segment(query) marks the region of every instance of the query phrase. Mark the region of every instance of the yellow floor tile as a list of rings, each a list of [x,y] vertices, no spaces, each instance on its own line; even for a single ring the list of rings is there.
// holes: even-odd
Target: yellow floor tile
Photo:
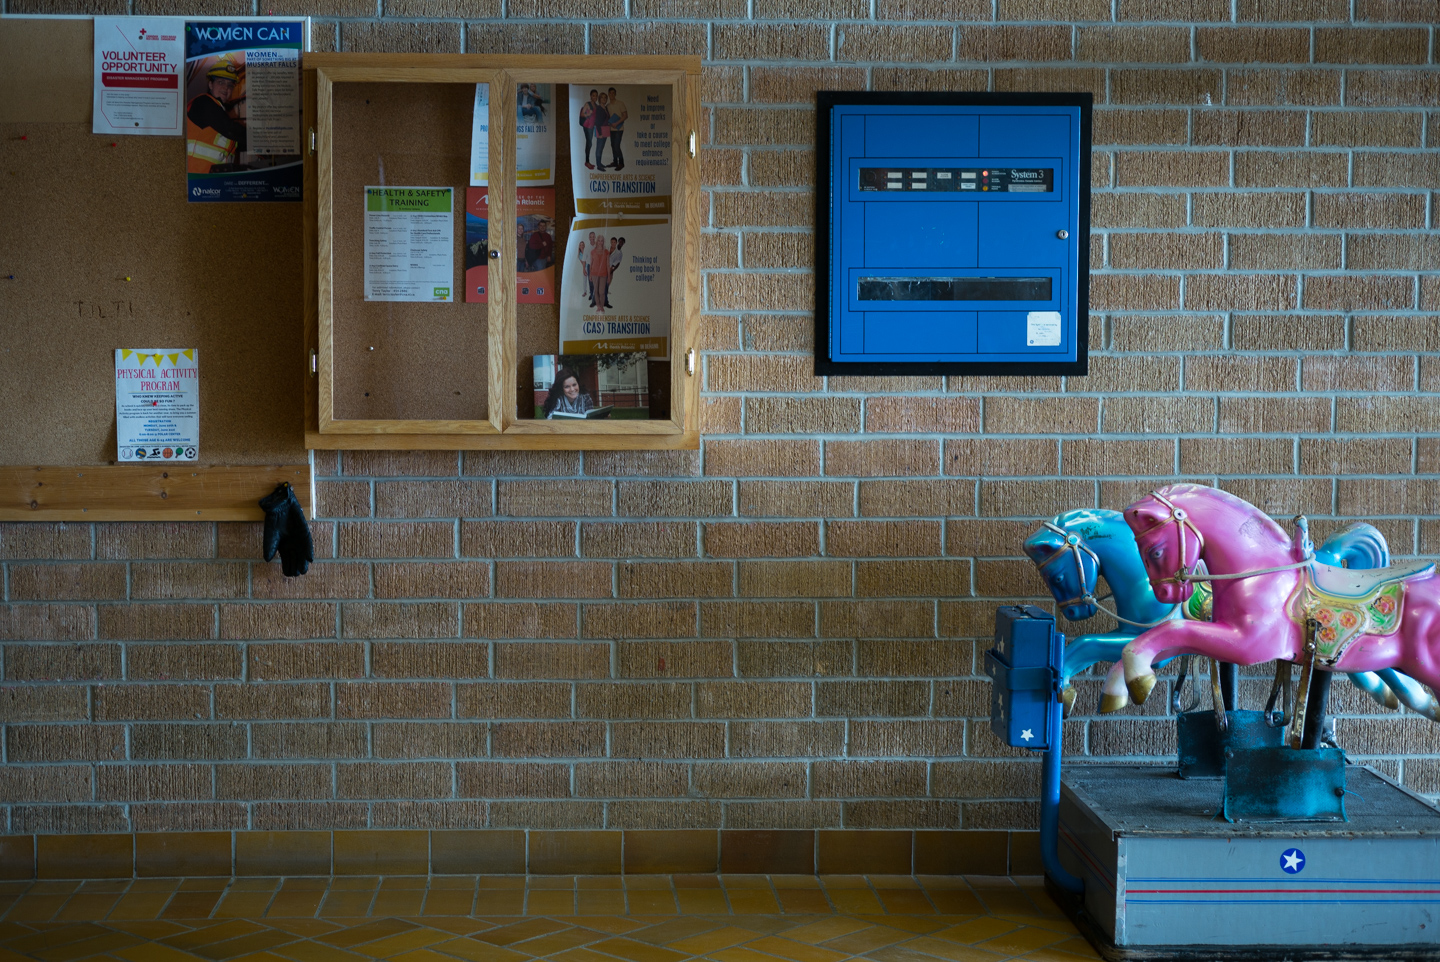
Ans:
[[[575,923],[586,928],[610,934],[625,934],[644,927],[645,923],[640,920],[623,915],[605,915],[579,918],[574,919]]]
[[[777,888],[776,894],[782,909],[787,914],[830,914],[833,910],[832,906],[822,889]]]
[[[613,957],[600,954],[586,948],[574,948],[554,954],[549,958],[558,962],[614,962]]]
[[[796,941],[817,944],[842,936],[865,930],[872,927],[867,923],[845,916],[834,916],[794,928],[785,933],[785,937]]]
[[[501,915],[518,915],[523,913],[525,893],[523,889],[489,889],[482,887],[478,890],[474,912],[482,916]]]
[[[668,948],[691,955],[704,955],[742,943],[754,938],[754,933],[735,927],[728,926],[716,930],[684,938],[667,944]]]
[[[581,890],[577,892],[576,913],[581,916],[623,914],[626,910],[625,892],[617,890]]]
[[[54,917],[58,921],[99,920],[104,919],[114,907],[121,897],[119,893],[100,893],[90,894],[83,891],[72,896]]]
[[[755,951],[746,946],[738,946],[709,953],[708,958],[724,962],[776,962],[775,957]]]
[[[934,934],[939,938],[967,944],[973,944],[1019,929],[1018,925],[1010,921],[988,917],[982,917],[940,931]]]
[[[902,914],[906,915],[923,914],[935,914],[935,908],[921,889],[884,889],[876,888],[876,895],[888,914]]]
[[[231,889],[221,900],[213,912],[213,918],[262,918],[274,897],[274,890],[250,891]]]
[[[627,893],[629,912],[633,915],[666,915],[675,914],[678,910],[674,894],[668,888],[664,890],[645,889],[641,890],[631,890]]]
[[[594,943],[589,948],[601,953],[634,962],[678,962],[688,957],[686,954],[662,947],[651,945],[631,939],[617,938]]]
[[[733,889],[726,885],[732,913],[739,915],[744,914],[762,915],[777,914],[781,910],[770,889]]]
[[[799,962],[836,962],[847,957],[847,953],[803,942],[794,941],[788,938],[771,936],[748,943],[747,947],[769,954]]]
[[[418,916],[422,909],[426,893],[424,889],[402,888],[387,890],[383,887],[376,895],[371,908],[371,915],[377,917],[402,916]]]
[[[466,888],[431,889],[425,901],[423,911],[423,915],[469,915],[473,907],[475,891],[473,884]]]
[[[363,957],[352,952],[312,940],[304,940],[275,948],[275,953],[295,962],[359,962]]]
[[[527,893],[525,907],[526,915],[571,915],[575,913],[576,893],[572,890],[532,890]]]
[[[769,877],[764,875],[726,874],[721,877],[721,881],[726,890],[747,889],[761,889],[769,891],[772,887]]]
[[[912,933],[905,932],[888,926],[878,925],[871,925],[852,933],[829,940],[824,944],[828,948],[854,955],[865,954],[903,941],[912,937]]]
[[[942,957],[933,956],[912,947],[912,943],[906,943],[872,952],[869,957],[877,962],[940,962]],[[942,960],[946,962],[999,962],[1012,957],[972,946],[953,943],[945,943],[950,946]]]
[[[1019,955],[1065,941],[1065,936],[1039,927],[1028,926],[977,944],[979,947],[1013,955]]]
[[[710,915],[718,915],[729,914],[730,908],[724,891],[720,889],[684,888],[677,887],[675,895],[680,912],[689,914]]]
[[[860,915],[883,913],[884,909],[875,894],[867,887],[861,888],[841,888],[827,887],[827,893],[836,910],[843,913]]]
[[[27,893],[18,900],[6,915],[7,921],[30,922],[46,921],[54,917],[70,898],[68,894],[61,893],[53,894],[39,894]]]
[[[111,954],[128,962],[193,962],[199,957],[158,942],[148,942],[128,948],[116,950]]]
[[[437,944],[431,947],[433,951],[472,962],[520,962],[531,957],[510,949],[471,938],[460,938]]]
[[[342,948],[348,948],[415,929],[415,924],[395,919],[379,919],[344,928],[318,937],[318,941]]]
[[[353,947],[354,951],[372,958],[383,959],[391,959],[403,953],[448,940],[449,934],[432,929],[418,927],[409,931],[389,936]]]
[[[984,904],[967,888],[965,889],[951,889],[927,890],[930,899],[938,911],[947,914],[980,915],[987,913]]]
[[[1011,955],[993,945],[972,946],[968,944],[923,936],[903,943],[902,948],[953,962],[971,962],[976,959],[988,959],[998,955]]]

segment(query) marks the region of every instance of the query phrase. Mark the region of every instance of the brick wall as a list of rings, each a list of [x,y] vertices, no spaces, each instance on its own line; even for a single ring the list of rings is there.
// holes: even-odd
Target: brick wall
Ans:
[[[1030,829],[1038,771],[990,735],[975,652],[998,600],[1035,596],[1039,583],[1016,549],[1039,518],[1080,505],[1118,506],[1175,477],[1217,483],[1283,517],[1306,511],[1322,535],[1350,517],[1377,520],[1398,556],[1440,552],[1440,212],[1440,74],[1434,63],[1434,0],[1293,0],[627,0],[366,0],[133,2],[134,12],[313,14],[318,49],[494,52],[697,53],[706,56],[705,435],[699,453],[321,454],[316,567],[297,581],[256,560],[256,525],[0,525],[4,577],[1,799],[11,832],[463,826]],[[811,372],[813,89],[1083,89],[1095,93],[1092,373],[1088,378],[816,379]],[[1440,729],[1413,717],[1379,716],[1343,681],[1335,691],[1341,744],[1425,793],[1440,793]],[[1143,709],[1069,724],[1072,752],[1115,760],[1174,750],[1161,692]],[[128,12],[130,0],[7,0],[9,12]],[[1264,666],[1245,694],[1258,707]],[[1095,704],[1099,680],[1088,680],[1081,705]]]

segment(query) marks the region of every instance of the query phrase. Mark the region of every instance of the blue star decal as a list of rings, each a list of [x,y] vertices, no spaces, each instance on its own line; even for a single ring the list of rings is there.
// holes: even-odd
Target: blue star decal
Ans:
[[[1280,864],[1283,871],[1292,875],[1300,873],[1305,866],[1305,855],[1297,848],[1293,848],[1286,851],[1281,855]]]

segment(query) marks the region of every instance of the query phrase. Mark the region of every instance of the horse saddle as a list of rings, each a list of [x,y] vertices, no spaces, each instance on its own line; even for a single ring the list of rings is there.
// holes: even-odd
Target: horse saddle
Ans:
[[[1436,565],[1432,562],[1416,562],[1387,568],[1351,569],[1314,562],[1304,573],[1297,614],[1303,619],[1314,619],[1319,625],[1316,635],[1317,655],[1327,666],[1335,664],[1354,640],[1362,635],[1390,635],[1400,628],[1406,581],[1433,575]]]

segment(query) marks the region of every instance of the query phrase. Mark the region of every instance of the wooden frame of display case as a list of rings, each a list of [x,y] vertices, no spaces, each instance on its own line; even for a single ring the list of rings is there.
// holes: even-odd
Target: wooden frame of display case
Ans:
[[[306,118],[312,118],[306,159],[307,377],[306,445],[317,449],[653,449],[698,447],[699,373],[696,353],[700,313],[699,238],[702,216],[698,147],[700,123],[700,59],[691,57],[582,57],[320,53],[304,59]],[[337,314],[337,248],[347,244],[352,252],[358,238],[336,227],[336,84],[490,84],[490,216],[492,249],[512,252],[516,244],[514,126],[496,119],[514,116],[516,83],[670,85],[673,91],[671,254],[670,417],[650,420],[553,421],[519,417],[517,407],[517,319],[515,257],[501,256],[490,269],[485,352],[486,416],[459,418],[361,418],[340,416],[337,401],[337,328],[345,320]],[[556,181],[570,176],[569,156],[556,156]],[[574,211],[556,209],[556,219],[567,221]]]

